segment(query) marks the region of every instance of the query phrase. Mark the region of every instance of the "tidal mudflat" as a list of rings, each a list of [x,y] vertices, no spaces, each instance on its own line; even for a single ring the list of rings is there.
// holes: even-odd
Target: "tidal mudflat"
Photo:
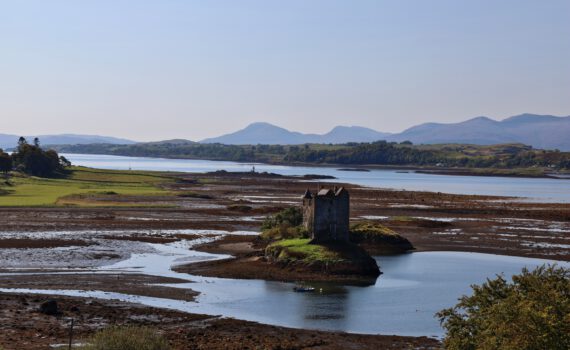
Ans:
[[[437,346],[438,341],[427,337],[442,336],[432,313],[443,305],[413,297],[417,278],[406,274],[405,266],[421,266],[408,259],[377,258],[383,274],[374,286],[390,303],[366,303],[366,294],[373,290],[356,286],[322,285],[323,294],[300,296],[291,292],[291,284],[278,281],[264,281],[268,276],[254,276],[255,280],[243,280],[246,270],[255,264],[257,251],[255,237],[263,217],[289,206],[307,188],[319,185],[294,177],[249,173],[218,173],[204,174],[165,174],[170,180],[157,184],[161,192],[152,194],[88,193],[66,196],[63,204],[44,207],[4,207],[0,209],[0,248],[2,301],[6,306],[2,322],[5,326],[0,344],[9,343],[11,339],[27,339],[31,348],[42,348],[49,344],[64,343],[67,318],[54,319],[31,311],[49,295],[69,294],[65,297],[53,296],[62,302],[63,316],[79,318],[79,334],[88,334],[103,324],[131,322],[154,325],[163,330],[174,343],[201,344],[218,339],[278,344],[282,332],[292,347],[320,346],[324,348],[343,348],[341,337],[368,348],[386,347],[389,343],[398,348],[428,348]],[[351,221],[377,221],[408,238],[420,253],[407,254],[418,259],[440,251],[489,253],[534,259],[511,263],[509,269],[486,268],[476,272],[476,280],[465,281],[456,293],[468,293],[468,285],[502,272],[509,274],[528,263],[534,265],[547,260],[570,261],[570,204],[559,204],[514,202],[510,198],[376,189],[347,184],[352,196]],[[432,269],[446,268],[437,276],[454,276],[454,283],[461,284],[453,261],[444,256],[436,256]],[[397,311],[398,302],[406,311],[400,320],[367,319],[363,308],[375,307],[374,316]],[[279,310],[263,311],[263,304],[288,306],[279,318]],[[35,323],[21,317],[22,313],[32,313]],[[461,295],[448,295],[450,306]],[[231,327],[243,328],[243,332],[228,332]],[[445,281],[433,281],[434,291]],[[469,255],[454,253],[462,256],[462,267]],[[398,300],[390,291],[408,298]],[[238,319],[219,318],[212,315],[224,315]],[[397,325],[411,318],[407,326]],[[484,253],[480,261],[489,261]]]

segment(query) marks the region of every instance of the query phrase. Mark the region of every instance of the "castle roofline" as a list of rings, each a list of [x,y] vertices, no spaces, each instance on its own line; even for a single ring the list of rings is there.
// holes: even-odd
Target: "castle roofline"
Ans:
[[[302,199],[312,199],[313,197],[313,196],[310,190],[308,188],[302,197]]]
[[[334,195],[334,192],[330,189],[321,189],[317,194],[317,196],[327,196]]]
[[[343,187],[339,187],[335,194],[337,196],[338,196],[344,193],[348,193],[348,191]]]

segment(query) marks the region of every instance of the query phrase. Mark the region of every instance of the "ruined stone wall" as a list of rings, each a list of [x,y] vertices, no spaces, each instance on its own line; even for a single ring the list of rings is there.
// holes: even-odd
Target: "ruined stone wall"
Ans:
[[[342,188],[336,192],[329,190],[322,190],[313,197],[308,191],[303,198],[303,222],[304,226],[311,234],[311,238],[316,241],[349,241],[349,195],[347,191]]]
[[[348,192],[345,190],[340,190],[342,191],[335,196],[335,202],[336,228],[333,239],[341,241],[349,241],[349,224],[350,210],[349,206],[350,200]]]
[[[305,198],[307,199],[303,199],[303,225],[308,232],[313,232],[314,230],[314,199],[310,198]]]
[[[332,239],[331,229],[336,223],[335,217],[336,212],[334,202],[334,196],[315,196],[314,223],[313,239],[320,241],[326,241]]]

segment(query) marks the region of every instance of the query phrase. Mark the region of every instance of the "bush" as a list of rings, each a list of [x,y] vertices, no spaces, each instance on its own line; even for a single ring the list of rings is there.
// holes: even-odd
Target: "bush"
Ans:
[[[295,227],[301,225],[303,221],[303,215],[302,210],[298,207],[290,207],[281,211],[274,215],[266,217],[262,225],[262,230],[266,230],[285,225],[287,225],[290,227]]]
[[[501,275],[479,286],[473,285],[473,296],[463,296],[455,307],[440,311],[437,315],[443,327],[447,330],[443,345],[448,349],[470,350],[475,349],[552,349],[570,349],[570,270],[550,265],[539,267],[532,271],[524,269],[520,275],[513,276],[512,283],[508,283]]]
[[[82,347],[83,350],[165,350],[170,349],[168,341],[154,330],[147,327],[125,326],[112,326],[96,333],[89,341],[89,345]]]
[[[268,229],[265,229],[260,235],[262,239],[272,241],[283,239],[302,238],[309,238],[309,233],[304,227],[300,226],[291,227],[287,224],[282,224],[279,226]]]

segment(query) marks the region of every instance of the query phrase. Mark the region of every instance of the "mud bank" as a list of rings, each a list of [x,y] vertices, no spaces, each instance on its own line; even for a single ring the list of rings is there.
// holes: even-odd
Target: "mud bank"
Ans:
[[[167,338],[174,349],[234,349],[255,348],[261,346],[265,349],[345,349],[349,348],[368,349],[435,349],[439,347],[439,341],[426,337],[377,336],[293,329],[283,327],[269,326],[257,323],[146,307],[136,304],[97,299],[25,294],[21,295],[6,294],[2,293],[0,297],[0,335],[0,343],[6,350],[19,349],[49,349],[51,344],[67,344],[70,320],[74,319],[74,333],[75,343],[82,343],[97,330],[107,326],[124,324],[149,326],[158,330]],[[36,311],[41,302],[50,298],[56,300],[62,313],[58,316],[47,316]]]

